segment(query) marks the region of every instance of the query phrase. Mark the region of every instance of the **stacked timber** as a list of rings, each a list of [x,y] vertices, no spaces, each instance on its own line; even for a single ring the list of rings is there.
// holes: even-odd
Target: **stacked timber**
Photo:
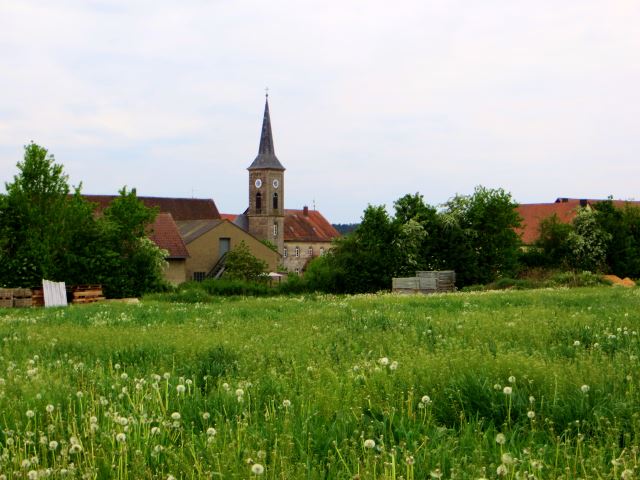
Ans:
[[[31,289],[25,288],[17,288],[13,290],[13,307],[32,307],[32,294]]]
[[[101,285],[80,285],[72,287],[72,303],[77,304],[94,303],[105,299]]]
[[[44,298],[44,291],[42,287],[32,288],[32,306],[37,307],[42,307],[45,305]]]
[[[0,308],[11,308],[13,305],[13,289],[4,288],[0,288]]]

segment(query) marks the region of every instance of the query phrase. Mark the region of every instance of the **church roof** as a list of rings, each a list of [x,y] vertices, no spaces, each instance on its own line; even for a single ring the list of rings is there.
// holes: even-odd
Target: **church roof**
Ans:
[[[159,247],[168,251],[168,258],[173,259],[187,258],[189,255],[186,246],[170,213],[162,213],[158,214],[152,227],[152,231],[149,238]]]
[[[297,241],[304,242],[330,242],[335,238],[341,235],[326,219],[319,211],[309,209],[305,207],[303,210],[289,209],[285,209],[284,228],[284,242],[293,242]]]
[[[223,223],[225,220],[212,220],[203,219],[201,220],[196,220],[178,221],[177,224],[180,234],[186,244],[188,244]]]
[[[272,131],[269,110],[268,95],[265,102],[265,107],[262,128],[258,155],[253,162],[248,168],[248,170],[263,169],[286,170],[279,161],[275,154]]]
[[[138,199],[142,201],[146,207],[157,207],[161,213],[170,213],[174,221],[209,219],[220,219],[220,215],[213,199],[176,198],[158,197],[143,197],[139,196]],[[98,209],[103,210],[118,196],[114,195],[83,195],[83,197],[90,202],[98,204]]]

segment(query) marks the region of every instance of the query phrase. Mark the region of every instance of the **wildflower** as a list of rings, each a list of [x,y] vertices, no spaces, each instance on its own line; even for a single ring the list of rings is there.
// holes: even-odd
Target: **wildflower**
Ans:
[[[508,380],[510,384],[511,383],[515,383],[516,381],[516,377],[514,376],[509,376]]]
[[[165,372],[163,375],[163,378],[166,380],[168,380],[170,377],[171,376],[169,372]]]
[[[499,432],[496,436],[495,440],[497,444],[504,445],[506,442],[506,438],[504,434],[500,433]]]
[[[261,475],[264,473],[264,469],[263,465],[259,464],[260,463],[256,463],[252,465],[251,470],[254,475]]]
[[[434,469],[436,470],[430,472],[430,476],[435,479],[439,479],[442,478],[442,474],[443,475],[440,469],[438,468]]]
[[[621,474],[621,479],[624,480],[629,480],[633,478],[634,474],[633,470],[629,469],[625,469]]]
[[[46,407],[46,411],[49,413],[52,413],[53,412],[55,407],[51,404],[48,404]]]
[[[583,384],[580,389],[584,394],[588,393],[590,389],[589,385]]]
[[[431,403],[431,400],[429,396],[428,395],[424,395],[421,399],[421,403],[425,405],[427,405]]]
[[[375,446],[375,441],[372,439],[368,439],[364,441],[364,447],[368,449],[373,449]]]
[[[580,342],[579,340],[575,340],[573,343],[573,346],[576,347],[580,346]]]
[[[215,428],[211,427],[207,429],[206,434],[209,436],[215,436],[216,434],[217,433]]]
[[[206,412],[205,411],[202,415],[202,417],[204,420],[208,420],[210,417],[210,413]]]
[[[511,454],[509,453],[504,453],[503,455],[502,453],[501,459],[502,463],[506,465],[510,465],[514,463],[514,460]]]
[[[242,397],[244,394],[244,390],[240,388],[236,389],[235,393],[237,397]]]
[[[181,416],[179,412],[174,412],[171,414],[171,418],[176,421],[181,419]]]
[[[381,357],[378,361],[380,365],[385,366],[387,366],[389,364],[389,360],[388,357]]]
[[[119,363],[116,363],[114,366],[115,369],[118,370],[122,367],[121,366]]]
[[[408,466],[409,465],[413,465],[415,462],[415,460],[413,456],[407,456],[405,460]]]
[[[27,459],[23,459],[21,463],[22,468],[27,468],[31,466],[31,462]]]
[[[494,384],[493,388],[498,391],[502,389],[502,386],[499,384]]]
[[[535,417],[535,412],[533,411],[528,411],[527,413],[527,417],[530,419],[534,419]]]
[[[27,478],[30,480],[37,480],[38,476],[38,472],[34,470],[30,470],[27,475]]]
[[[167,480],[176,480],[176,479],[173,475],[169,474],[167,477]]]
[[[27,410],[26,412],[26,416],[29,418],[33,418],[35,416],[35,412],[32,410]]]
[[[398,363],[397,361],[393,361],[390,365],[390,367],[389,365],[390,370],[396,370],[398,367]]]
[[[225,383],[222,384],[223,389],[227,391],[231,390],[230,389],[230,388],[229,384],[225,382]]]
[[[82,446],[78,443],[73,443],[69,449],[69,453],[72,454],[76,454],[81,452],[82,450]]]
[[[160,428],[156,426],[153,426],[150,431],[151,435],[156,435],[160,433]]]
[[[283,406],[284,408],[288,408],[292,405],[291,404],[290,400],[286,399],[284,400],[283,401]]]
[[[181,384],[180,384],[176,386],[177,393],[180,394],[184,393],[186,389],[185,385]]]
[[[496,472],[498,476],[505,476],[508,472],[508,471],[507,467],[503,464],[502,464],[497,467]]]
[[[505,386],[503,389],[503,393],[506,395],[511,395],[512,393],[512,388],[508,386]]]
[[[533,396],[529,396],[529,401],[532,405],[535,401],[535,397]]]
[[[53,451],[55,451],[56,450],[58,446],[58,442],[54,440],[53,440],[49,442],[49,449]]]
[[[98,420],[96,416],[91,416],[90,419],[90,424],[97,424]]]
[[[119,443],[124,443],[126,440],[126,434],[121,432],[116,435],[116,441]]]

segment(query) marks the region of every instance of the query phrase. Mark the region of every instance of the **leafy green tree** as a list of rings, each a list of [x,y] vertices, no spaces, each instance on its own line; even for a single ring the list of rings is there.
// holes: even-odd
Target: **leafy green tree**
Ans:
[[[446,203],[444,214],[445,222],[452,234],[452,240],[459,242],[450,252],[451,257],[444,260],[446,264],[451,265],[456,272],[461,284],[478,283],[487,283],[501,276],[513,275],[518,270],[518,261],[521,242],[515,230],[520,224],[520,217],[515,209],[517,205],[509,193],[501,189],[494,189],[478,186],[470,196],[457,195]]]
[[[580,208],[572,223],[574,228],[570,233],[567,239],[570,251],[569,262],[573,268],[587,271],[596,272],[602,271],[606,269],[606,258],[608,242],[613,238],[611,234],[602,229],[597,220],[598,212],[589,208]]]
[[[54,155],[49,155],[46,149],[34,143],[25,146],[24,161],[17,163],[19,173],[14,176],[13,182],[5,184],[6,194],[0,203],[0,256],[2,260],[0,268],[0,283],[12,286],[31,286],[39,284],[42,278],[67,282],[77,272],[68,270],[67,256],[75,247],[77,241],[85,238],[85,227],[92,222],[92,213],[90,208],[80,195],[80,187],[74,189],[74,194],[70,195],[68,180],[61,165],[55,163]]]
[[[606,256],[606,263],[609,271],[621,277],[640,278],[640,208],[631,204],[626,204],[621,208],[617,208],[610,199],[607,201],[595,203],[595,208],[598,213],[597,222],[601,229],[608,233],[611,237],[607,243]]]
[[[228,252],[225,261],[225,270],[223,276],[229,279],[236,279],[255,282],[262,279],[268,267],[266,262],[257,258],[250,252],[249,248],[243,240],[238,245]]]
[[[557,215],[555,214],[542,220],[539,225],[539,236],[534,245],[534,247],[539,249],[541,253],[540,257],[543,264],[542,266],[551,267],[564,267],[568,266],[570,256],[571,252],[568,240],[573,230],[573,225],[561,222]]]
[[[148,208],[137,197],[135,188],[129,191],[124,187],[97,220],[99,230],[98,241],[94,246],[96,276],[104,286],[106,294],[111,297],[137,297],[147,292],[160,290],[166,287],[163,277],[163,271],[166,265],[165,259],[168,254],[146,237],[157,214],[157,208]]]

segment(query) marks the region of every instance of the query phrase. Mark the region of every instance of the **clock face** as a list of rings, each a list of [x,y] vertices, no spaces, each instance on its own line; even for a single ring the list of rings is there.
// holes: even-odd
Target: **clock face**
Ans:
[[[279,184],[279,183],[278,179],[274,179],[272,183],[273,187],[276,189],[278,188]]]
[[[256,188],[260,188],[262,185],[262,180],[258,178],[258,179],[255,180],[255,186]]]

